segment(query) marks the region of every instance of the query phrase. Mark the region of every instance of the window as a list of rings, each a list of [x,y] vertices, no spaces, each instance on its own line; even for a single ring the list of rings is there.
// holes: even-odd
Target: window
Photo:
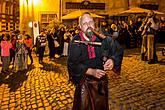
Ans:
[[[6,23],[6,30],[8,30],[8,23]]]
[[[49,14],[48,20],[49,22],[55,19],[55,14]]]
[[[56,18],[57,18],[57,14],[51,14],[53,13],[49,14],[41,14],[41,28],[45,28],[48,24],[49,25],[50,22]]]
[[[55,14],[41,14],[41,22],[44,23],[48,23],[56,18],[58,16]]]
[[[48,17],[47,14],[42,14],[41,17],[41,22],[44,23],[42,22],[47,22],[48,20],[47,21]]]

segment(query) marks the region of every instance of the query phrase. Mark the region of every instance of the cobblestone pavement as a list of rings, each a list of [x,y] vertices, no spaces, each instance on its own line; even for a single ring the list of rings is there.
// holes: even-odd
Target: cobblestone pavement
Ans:
[[[66,58],[57,59],[53,62],[49,61],[47,56],[44,57],[44,61],[43,65],[38,64],[37,57],[33,54],[34,62],[33,66],[29,66],[29,68],[27,71],[19,72],[15,73],[11,72],[8,74],[2,75],[0,72],[0,110],[35,110],[33,109],[41,110],[71,110],[72,106],[74,91],[75,87],[68,82],[68,77],[66,65]],[[149,64],[146,62],[140,60],[140,54],[139,56],[140,49],[126,49],[125,52],[122,66],[122,70],[121,75],[117,75],[111,72],[109,74],[109,104],[110,110],[165,110],[165,56],[162,56],[161,52],[158,48],[157,55],[158,53],[159,62],[156,64]]]

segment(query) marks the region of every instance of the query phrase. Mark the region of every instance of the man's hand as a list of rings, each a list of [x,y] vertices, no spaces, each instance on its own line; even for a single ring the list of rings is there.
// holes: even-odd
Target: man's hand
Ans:
[[[105,75],[106,73],[106,71],[100,69],[96,69],[88,68],[87,72],[85,73],[88,75],[94,76],[95,77],[99,79]]]
[[[108,59],[103,66],[104,68],[104,70],[110,70],[114,67],[114,63],[112,59]]]

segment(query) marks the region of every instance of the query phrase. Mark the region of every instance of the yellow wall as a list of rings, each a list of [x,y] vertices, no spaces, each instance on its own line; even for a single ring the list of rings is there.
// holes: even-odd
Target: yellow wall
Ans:
[[[38,5],[37,3],[35,7],[34,5],[35,16],[34,17],[35,20],[39,20],[40,18],[40,13],[44,13],[49,12],[47,13],[52,12],[57,13],[58,16],[59,12],[59,0],[37,0],[39,1]]]
[[[63,2],[62,7],[63,7],[62,10],[63,13],[61,14],[67,14],[74,10],[71,10],[73,9],[67,10],[65,8],[65,2],[80,2],[84,0],[28,0],[28,6],[26,0],[20,0],[20,30],[22,29],[26,29],[30,20],[33,21],[40,21],[40,14],[45,13],[51,14],[49,13],[57,14],[57,15],[59,19],[59,15],[60,1],[62,1]],[[106,3],[106,9],[103,11],[95,10],[91,10],[97,13],[95,14],[101,14],[105,13],[111,15],[111,14],[115,9],[115,13],[117,13],[116,11],[121,9],[124,10],[127,8],[128,4],[128,0],[94,0],[88,0],[91,2],[102,2]],[[132,6],[138,6],[141,2],[142,0],[136,0],[136,2],[133,0],[129,0],[129,5]],[[159,11],[163,11],[164,13],[164,4],[163,6],[164,1],[161,0]],[[157,1],[155,0],[150,0],[153,1]],[[143,0],[144,1],[146,0]]]
[[[29,17],[33,17],[34,20],[39,20],[39,14],[43,12],[54,12],[58,14],[59,12],[59,1],[61,0],[28,0],[28,6],[26,0],[20,0],[20,15],[24,15],[24,17],[27,17],[28,15],[28,11],[29,13]],[[33,14],[36,16],[31,15]],[[34,9],[34,14],[33,12]]]
[[[24,31],[24,30],[29,33],[30,33],[31,29],[29,29],[28,23],[31,21],[40,21],[40,14],[43,13],[56,13],[59,17],[59,6],[60,0],[28,0],[28,2],[27,4],[27,0],[20,0],[20,31]]]

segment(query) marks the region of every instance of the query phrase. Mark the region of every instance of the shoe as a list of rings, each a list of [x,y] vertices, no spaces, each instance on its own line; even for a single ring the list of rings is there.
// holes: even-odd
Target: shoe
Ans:
[[[1,72],[2,73],[6,73],[3,69]]]
[[[151,58],[148,62],[148,64],[154,64],[156,62],[152,59]]]
[[[141,56],[141,60],[144,61],[144,57]]]
[[[143,52],[141,55],[141,60],[144,61],[145,61],[145,54]]]
[[[147,56],[144,56],[144,61],[147,61]]]
[[[63,55],[63,57],[67,57],[67,55]]]
[[[40,61],[38,62],[41,64],[44,62]]]

